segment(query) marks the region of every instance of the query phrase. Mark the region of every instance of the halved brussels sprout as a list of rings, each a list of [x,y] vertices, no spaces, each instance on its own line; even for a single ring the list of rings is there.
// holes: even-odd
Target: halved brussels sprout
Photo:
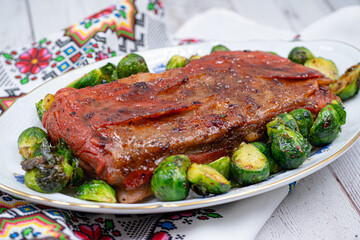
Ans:
[[[236,181],[242,185],[248,185],[260,182],[264,180],[268,177],[270,173],[270,169],[268,160],[264,154],[260,152],[260,150],[256,147],[254,145],[243,142],[238,149],[232,156],[231,172]]]
[[[273,120],[266,125],[267,129],[267,133],[270,139],[272,139],[272,137],[275,132],[280,124],[283,124],[291,129],[295,131],[299,131],[299,128],[295,119],[293,116],[287,113],[283,113],[278,115],[273,119]]]
[[[154,195],[159,199],[163,201],[172,201],[183,200],[188,196],[190,185],[188,181],[186,173],[190,165],[190,161],[188,157],[184,155],[174,155],[176,156],[171,156],[162,161],[159,165],[155,170],[152,177],[151,182],[151,189]]]
[[[101,73],[100,79],[104,80],[109,83],[110,82],[117,80],[118,78],[117,70],[115,65],[111,63],[107,63],[107,64],[99,68],[99,69]]]
[[[282,124],[280,124],[277,129],[273,137],[271,144],[271,154],[274,159],[279,166],[284,169],[293,169],[299,167],[305,160],[310,154],[312,146],[310,144],[298,131],[294,131]]]
[[[199,55],[192,55],[188,60],[188,62],[191,62],[193,60],[199,59],[202,57]]]
[[[317,70],[323,74],[327,77],[333,80],[336,80],[338,76],[338,70],[334,62],[328,59],[327,59],[320,57],[316,57],[318,58],[314,58],[307,60],[304,64],[304,66]]]
[[[86,87],[92,87],[98,85],[102,83],[101,73],[100,69],[95,69],[91,71],[78,79],[75,80],[68,85],[67,86],[67,87],[71,87],[76,89],[80,89]]]
[[[304,137],[307,137],[310,129],[313,123],[313,118],[312,114],[309,110],[305,109],[298,109],[291,111],[289,114],[293,116],[296,121],[299,131]]]
[[[135,74],[149,72],[145,59],[141,56],[137,54],[133,53],[130,53],[120,60],[120,61],[117,66],[117,74],[120,79],[123,78],[128,77]]]
[[[330,89],[344,101],[351,98],[356,95],[359,91],[360,81],[360,63],[357,64],[347,69],[345,73],[338,78],[334,83],[330,85]]]
[[[104,181],[100,180],[90,180],[79,187],[76,192],[75,197],[85,200],[100,202],[112,203],[116,203],[117,201],[115,191],[109,184]]]
[[[290,52],[287,58],[293,62],[300,64],[304,64],[307,60],[314,58],[314,56],[310,50],[304,47],[294,47]]]
[[[250,144],[254,145],[255,147],[259,149],[259,151],[265,155],[269,163],[270,173],[276,173],[280,171],[281,169],[277,164],[273,158],[271,156],[268,145],[266,143],[260,142],[251,142]]]
[[[188,62],[188,60],[184,57],[179,55],[175,55],[171,57],[166,66],[166,69],[171,69],[184,67]]]
[[[25,184],[29,188],[38,192],[44,193],[46,192],[41,189],[36,181],[36,177],[39,175],[40,171],[39,169],[35,168],[31,170],[26,172],[24,176]]]
[[[208,165],[216,170],[226,178],[228,179],[230,176],[230,168],[231,162],[230,157],[226,156],[227,157],[222,157],[213,162],[212,162],[209,164]]]
[[[92,87],[101,84],[105,82],[111,82],[117,80],[118,78],[117,70],[115,65],[111,63],[107,63],[107,64],[97,69],[95,69],[89,72],[83,76],[77,79],[70,83],[67,87],[72,87],[76,89],[78,89],[86,87]]]
[[[189,166],[187,173],[187,178],[192,184],[192,189],[198,194],[204,196],[211,194],[221,194],[226,192],[230,190],[231,186],[230,182],[222,175],[215,169],[208,165],[198,164],[194,163]]]
[[[319,113],[315,120],[313,125],[310,130],[308,138],[309,142],[313,145],[318,146],[326,145],[330,143],[336,138],[338,134],[341,130],[341,126],[345,124],[346,120],[346,113],[342,106],[343,105],[336,100],[335,100],[323,108]]]
[[[47,94],[44,99],[42,99],[38,102],[35,104],[38,116],[40,120],[42,120],[43,114],[47,111],[48,111],[50,107],[55,100],[55,96],[51,94]]]
[[[212,53],[216,51],[230,51],[230,49],[223,45],[220,44],[218,45],[213,46],[210,53]]]
[[[21,155],[26,159],[41,155],[41,153],[40,149],[44,140],[48,140],[48,136],[46,132],[40,128],[36,127],[31,127],[26,129],[19,135],[17,143],[18,143],[18,148]]]

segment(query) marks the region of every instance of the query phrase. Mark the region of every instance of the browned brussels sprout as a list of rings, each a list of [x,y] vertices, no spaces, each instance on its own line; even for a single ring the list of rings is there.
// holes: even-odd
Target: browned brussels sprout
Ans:
[[[26,129],[19,135],[17,143],[18,143],[18,148],[21,155],[26,159],[41,155],[41,153],[40,149],[42,145],[43,141],[48,140],[48,136],[46,132],[40,128],[36,127],[31,127]]]
[[[291,129],[295,131],[299,131],[299,128],[295,119],[293,116],[287,113],[283,113],[278,115],[273,119],[273,120],[266,125],[267,127],[267,133],[270,139],[271,139],[273,135],[277,129],[280,124],[283,124]]]
[[[345,73],[337,79],[334,83],[330,85],[330,89],[344,101],[349,99],[356,95],[359,91],[360,81],[360,63],[357,64],[347,69]]]
[[[323,74],[327,77],[333,80],[337,79],[338,75],[338,70],[334,62],[328,59],[327,59],[320,57],[316,57],[318,58],[314,58],[307,60],[304,64],[304,66],[317,70]]]
[[[312,146],[310,144],[298,131],[294,131],[287,127],[283,124],[280,124],[276,130],[273,136],[271,144],[271,154],[274,159],[279,166],[284,169],[293,169],[299,167],[305,160],[310,154]]]
[[[40,120],[42,120],[43,114],[47,111],[48,111],[50,107],[55,100],[55,96],[51,94],[47,94],[44,99],[42,99],[38,102],[35,104],[38,116]]]
[[[25,184],[34,190],[46,193],[58,192],[71,183],[71,187],[82,182],[83,175],[82,169],[78,165],[78,160],[74,158],[69,148],[63,139],[59,139],[57,146],[55,147],[50,146],[48,140],[44,139],[40,148],[40,155],[26,160],[21,163],[22,167],[26,172],[25,177]]]
[[[242,185],[248,185],[260,182],[264,180],[268,177],[270,173],[270,169],[268,160],[264,154],[256,147],[254,145],[243,142],[238,149],[233,155],[232,157],[231,172],[236,181]]]
[[[281,169],[277,164],[273,158],[271,156],[268,145],[266,143],[260,142],[251,142],[250,144],[254,145],[255,147],[259,149],[261,153],[263,153],[266,157],[269,163],[270,171],[270,173],[276,173],[280,171]]]
[[[293,116],[296,121],[300,133],[305,137],[307,137],[310,129],[313,123],[313,118],[312,114],[309,110],[305,109],[298,109],[291,111],[289,114]]]
[[[216,170],[226,178],[229,179],[230,175],[230,168],[231,162],[230,157],[226,156],[227,157],[222,157],[213,162],[208,165]]]
[[[341,126],[345,124],[346,120],[346,113],[341,103],[335,100],[330,104],[329,104],[322,109],[319,113],[312,126],[309,133],[308,139],[311,144],[315,146],[320,146],[328,144],[332,142],[336,138],[338,134],[341,130]]]
[[[231,186],[230,182],[222,175],[216,170],[209,165],[199,164],[194,163],[189,166],[187,173],[187,178],[192,184],[192,189],[198,194],[204,196],[211,194],[221,194],[226,192],[230,190]]]

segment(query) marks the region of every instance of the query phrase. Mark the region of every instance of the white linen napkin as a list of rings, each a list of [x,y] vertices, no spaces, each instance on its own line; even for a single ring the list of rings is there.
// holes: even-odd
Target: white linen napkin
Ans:
[[[360,28],[356,27],[356,23],[360,23],[360,6],[351,6],[340,9],[324,18],[319,20],[299,33],[274,28],[258,24],[231,11],[224,9],[211,9],[190,19],[175,33],[175,37],[180,39],[187,38],[196,38],[206,40],[229,41],[242,41],[258,39],[267,40],[292,40],[298,34],[300,34],[302,40],[313,40],[318,39],[325,40],[338,40],[360,47]],[[219,213],[223,213],[223,217],[222,221],[214,221],[213,225],[210,220],[203,224],[192,225],[186,229],[179,229],[179,232],[186,232],[186,239],[254,239],[273,212],[288,194],[288,185],[270,192],[265,193],[254,197],[220,206],[215,207]]]

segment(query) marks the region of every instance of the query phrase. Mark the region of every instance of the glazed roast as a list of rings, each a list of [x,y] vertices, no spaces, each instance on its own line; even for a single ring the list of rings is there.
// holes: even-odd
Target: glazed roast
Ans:
[[[161,73],[142,73],[110,83],[81,89],[63,88],[56,93],[56,100],[44,115],[43,124],[54,144],[61,137],[68,143],[74,154],[80,158],[82,167],[90,176],[104,180],[115,187],[119,202],[129,203],[138,201],[151,194],[150,185],[153,170],[165,157],[176,154],[187,154],[192,162],[208,163],[228,154],[243,141],[249,142],[259,140],[266,140],[266,124],[278,114],[291,111],[298,108],[306,108],[316,115],[322,107],[336,98],[328,87],[330,80],[317,71],[305,67],[273,54],[259,51],[241,51],[223,52],[219,51],[192,61],[184,67],[165,71]]]

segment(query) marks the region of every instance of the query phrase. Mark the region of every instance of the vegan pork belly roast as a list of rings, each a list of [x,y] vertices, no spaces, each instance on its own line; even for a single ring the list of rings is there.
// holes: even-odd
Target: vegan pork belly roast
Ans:
[[[161,73],[142,73],[110,83],[81,89],[65,88],[59,90],[55,96],[56,100],[45,114],[42,122],[54,144],[60,138],[64,138],[76,156],[80,158],[83,169],[92,177],[105,180],[116,189],[119,202],[132,203],[151,195],[150,183],[153,171],[160,162],[169,155],[186,154],[192,162],[208,163],[228,154],[243,141],[266,140],[266,124],[279,114],[299,108],[308,109],[315,115],[336,97],[329,89],[330,80],[317,71],[292,62],[285,58],[261,51],[219,51],[190,62],[184,67],[165,71]]]

